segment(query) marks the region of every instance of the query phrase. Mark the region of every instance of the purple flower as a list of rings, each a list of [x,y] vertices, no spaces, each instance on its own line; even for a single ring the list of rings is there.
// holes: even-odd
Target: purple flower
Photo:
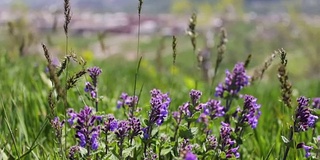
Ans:
[[[84,134],[80,131],[78,131],[76,135],[76,136],[79,140],[79,144],[81,147],[85,147],[86,145],[86,138]]]
[[[314,148],[313,147],[305,145],[304,143],[299,143],[298,145],[297,143],[297,148],[303,148],[305,151],[306,152],[305,157],[307,158],[311,156],[311,155],[310,151]]]
[[[215,119],[215,118],[224,116],[225,113],[224,108],[221,104],[221,102],[220,101],[211,99],[207,103],[203,105],[203,109],[204,113],[205,114],[209,116],[210,116],[211,119]]]
[[[125,120],[121,120],[123,121],[119,121],[117,131],[116,129],[115,133],[117,136],[117,137],[123,141],[124,138],[127,137],[129,132],[131,128],[129,125],[129,122]]]
[[[216,149],[218,145],[217,138],[215,136],[211,135],[209,135],[206,140],[207,140],[208,148],[211,149]]]
[[[189,94],[190,95],[191,103],[193,106],[196,106],[197,103],[199,103],[199,100],[202,94],[202,92],[201,91],[192,89]]]
[[[86,106],[78,113],[74,112],[73,109],[68,109],[68,114],[71,118],[68,120],[71,125],[73,125],[73,124],[76,119],[76,123],[74,128],[76,129],[76,133],[75,137],[77,138],[79,142],[79,146],[86,148],[87,145],[91,147],[94,151],[95,150],[99,147],[98,140],[100,130],[99,126],[95,124],[96,121],[101,120],[101,117],[99,116],[94,115],[93,109],[87,106]]]
[[[192,151],[193,147],[190,143],[189,139],[184,139],[182,143],[180,144],[179,151],[180,154],[187,153]]]
[[[94,86],[92,86],[90,82],[86,82],[84,91],[88,93],[90,93],[91,98],[97,98],[97,92]]]
[[[257,104],[257,99],[254,97],[250,95],[245,95],[244,98],[244,108],[242,112],[243,118],[244,118],[244,122],[247,122],[253,129],[257,127],[259,116],[260,118],[261,113],[260,108],[260,104]]]
[[[242,88],[248,85],[249,85],[249,81],[250,77],[247,75],[245,70],[244,63],[240,62],[241,63],[237,63],[234,68],[232,73],[228,70],[226,70],[226,76],[224,84],[220,83],[216,88],[216,92],[214,96],[223,98],[224,94],[224,92],[226,92],[233,96],[237,94]]]
[[[312,107],[315,108],[320,109],[320,97],[315,97],[317,98],[313,98]]]
[[[224,95],[223,96],[224,92],[224,89],[225,91],[223,84],[221,83],[219,83],[217,87],[215,89],[216,93],[215,91],[215,97],[223,97]]]
[[[93,81],[95,79],[102,73],[102,70],[98,67],[91,67],[93,68],[88,68],[87,70],[89,74],[89,75]]]
[[[181,106],[179,108],[180,112],[185,115],[189,117],[191,116],[191,113],[189,109],[190,105],[190,104],[191,103],[187,102],[185,103]]]
[[[86,92],[90,92],[94,90],[94,88],[91,84],[90,82],[86,82],[85,84],[85,88],[84,91]]]
[[[59,117],[55,117],[52,121],[51,119],[51,126],[54,128],[56,137],[58,138],[62,136],[62,129],[64,125],[65,121],[66,120],[60,121]]]
[[[235,147],[232,151],[230,148],[235,145],[236,141],[235,140],[231,138],[231,135],[233,131],[230,126],[230,124],[222,122],[221,123],[222,126],[220,130],[221,146],[221,150],[227,152],[225,153],[230,155],[229,156],[235,155],[236,158],[237,156],[237,152],[236,152],[238,149],[239,148],[235,149]]]
[[[91,138],[91,146],[92,150],[97,150],[99,146],[98,137],[99,139],[99,132],[98,131],[94,131],[93,133],[92,131]]]
[[[126,93],[122,93],[118,101],[117,102],[117,108],[126,107],[124,106],[132,107],[137,104],[138,100],[138,97],[136,96],[128,96],[128,94]]]
[[[148,139],[149,137],[149,132],[148,134],[149,127],[144,127],[146,128],[142,128],[143,136],[144,139]]]
[[[87,71],[88,72],[90,77],[91,77],[93,87],[91,86],[93,89],[89,90],[90,94],[91,97],[95,99],[96,97],[97,99],[97,89],[98,77],[102,72],[102,70],[98,67],[91,67],[93,68],[88,68]],[[86,86],[87,88],[87,83]]]
[[[148,150],[144,156],[144,160],[157,160],[158,157],[156,153],[154,153],[152,149],[148,149]]]
[[[172,112],[172,115],[174,119],[175,119],[177,123],[179,123],[181,116],[180,112],[176,111]]]
[[[65,122],[64,120],[62,121],[60,121],[59,117],[55,117],[52,121],[51,119],[51,123],[53,127],[53,128],[58,129],[58,128],[62,128]]]
[[[318,118],[317,116],[311,114],[311,110],[308,107],[309,103],[309,99],[308,99],[305,97],[302,96],[298,98],[297,103],[298,101],[298,106],[296,110],[295,121],[295,132],[305,131],[309,128],[312,127],[310,128],[314,127],[315,123]]]
[[[77,112],[76,114],[72,108],[71,108],[67,110],[67,113],[70,118],[67,120],[69,124],[69,125],[73,125],[74,124],[74,120],[75,120],[77,116]]]
[[[151,107],[151,111],[149,115],[150,123],[152,124],[156,123],[159,127],[164,121],[164,120],[168,115],[168,110],[171,100],[166,92],[166,94],[161,93],[161,91],[157,89],[154,89],[150,91],[151,96],[150,103]]]
[[[132,135],[132,136],[136,136],[140,134],[142,130],[140,119],[139,119],[135,117],[131,117],[133,118],[129,118],[129,126],[131,127]]]
[[[205,113],[201,113],[198,119],[198,122],[203,122],[207,127],[208,123],[208,118],[206,114]]]
[[[75,146],[70,147],[69,154],[68,153],[68,158],[72,160],[75,159],[74,155],[76,155],[74,154],[80,151],[80,150],[79,146],[75,145]]]
[[[232,158],[234,156],[236,158],[240,158],[240,153],[238,152],[239,146],[234,148],[229,149],[226,153],[226,158]]]
[[[185,156],[184,160],[197,160],[197,156],[191,152],[188,152]]]
[[[107,119],[104,123],[104,127],[101,129],[106,133],[109,131],[114,131],[116,130],[118,126],[118,122],[117,121],[113,115],[109,114],[108,116],[107,114]]]

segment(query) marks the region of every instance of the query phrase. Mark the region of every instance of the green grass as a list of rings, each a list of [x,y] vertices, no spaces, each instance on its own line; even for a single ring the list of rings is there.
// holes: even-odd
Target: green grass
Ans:
[[[1,92],[1,125],[0,148],[8,157],[11,153],[14,157],[20,156],[28,151],[40,131],[42,126],[45,125],[44,129],[36,143],[37,147],[32,152],[25,157],[29,159],[37,158],[42,159],[48,156],[53,157],[52,147],[56,146],[53,140],[54,135],[50,125],[45,123],[49,110],[47,102],[47,95],[49,90],[48,79],[45,72],[45,64],[43,60],[39,59],[35,61],[33,56],[12,60],[4,54],[0,58],[1,72],[1,79],[0,88]],[[263,159],[271,152],[270,159],[275,159],[280,158],[284,151],[283,144],[281,140],[281,136],[288,136],[288,126],[292,123],[291,118],[292,109],[285,108],[279,100],[280,96],[279,84],[276,79],[276,75],[267,83],[263,82],[259,82],[245,89],[242,94],[250,94],[257,97],[259,102],[262,106],[262,113],[257,129],[245,136],[241,151],[242,159]],[[137,86],[138,90],[143,84],[140,106],[143,110],[142,114],[147,117],[147,112],[149,97],[149,91],[153,88],[158,88],[164,91],[169,91],[173,101],[170,107],[171,111],[177,110],[178,106],[188,99],[188,91],[193,88],[193,84],[188,83],[188,79],[195,79],[190,74],[186,73],[180,65],[181,69],[177,74],[173,75],[169,72],[160,74],[156,73],[155,66],[148,60],[143,60],[139,74]],[[121,115],[122,111],[116,109],[116,102],[119,95],[123,92],[133,93],[135,62],[127,62],[126,65],[119,65],[120,58],[113,58],[100,61],[94,61],[87,66],[95,65],[102,68],[103,73],[99,79],[99,93],[104,96],[100,105],[101,109],[107,113],[113,113],[116,115]],[[293,100],[302,95],[309,97],[315,97],[320,95],[319,87],[320,83],[316,80],[306,80],[293,81],[294,96]],[[79,83],[79,87],[74,89],[69,92],[69,100],[72,107],[78,110],[85,105],[80,100],[84,95],[83,86],[85,82],[83,78]],[[211,88],[206,84],[201,82],[198,87],[204,94],[201,101],[204,102],[213,95],[209,95]],[[289,155],[289,159],[299,159],[303,157],[302,151],[298,151],[295,155],[293,151]],[[58,113],[63,113],[63,108],[62,104],[57,104]],[[211,129],[217,131],[219,123],[214,123],[218,125]],[[310,137],[310,131],[305,134]],[[242,101],[237,102],[240,106]],[[12,133],[8,132],[10,127]],[[191,64],[186,63],[186,67]],[[14,147],[16,144],[17,150]]]

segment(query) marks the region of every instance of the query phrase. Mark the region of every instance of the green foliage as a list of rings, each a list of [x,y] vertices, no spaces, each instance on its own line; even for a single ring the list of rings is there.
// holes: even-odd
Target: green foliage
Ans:
[[[19,159],[45,159],[49,157],[53,159],[60,159],[58,145],[52,128],[49,124],[47,117],[51,112],[47,100],[51,85],[48,74],[45,70],[47,63],[33,55],[13,56],[9,52],[0,53],[0,88],[1,92],[0,103],[0,158]],[[199,81],[195,83],[197,73],[189,72],[194,70],[192,63],[194,59],[191,46],[179,44],[189,44],[187,36],[180,36],[177,42],[177,54],[176,64],[172,67],[172,56],[168,54],[164,56],[163,61],[164,72],[157,73],[152,56],[142,59],[136,84],[138,89],[142,88],[138,106],[142,110],[139,116],[147,117],[150,109],[149,90],[156,88],[170,92],[171,101],[169,116],[161,127],[154,128],[151,133],[152,140],[144,140],[141,136],[133,140],[132,144],[125,142],[122,157],[142,158],[143,145],[150,143],[157,155],[161,158],[178,157],[178,145],[186,138],[199,145],[196,150],[200,153],[203,159],[209,159],[213,157],[226,158],[226,153],[222,151],[217,153],[206,146],[206,133],[203,129],[202,123],[198,123],[199,112],[193,113],[191,117],[183,117],[184,123],[175,123],[171,115],[172,111],[177,111],[179,106],[190,99],[188,95],[190,89],[196,88],[203,91],[202,102],[214,97],[210,93],[222,78],[223,72],[218,75],[217,82],[210,88],[206,82]],[[231,136],[236,139],[237,143],[242,145],[240,151],[242,159],[280,159],[286,146],[290,147],[293,151],[289,154],[288,159],[301,159],[305,154],[295,149],[295,143],[308,140],[320,132],[318,125],[313,133],[309,131],[300,135],[295,135],[295,141],[291,141],[287,138],[289,125],[292,121],[293,110],[286,108],[279,100],[281,95],[279,84],[273,81],[277,78],[275,68],[271,68],[268,79],[254,84],[243,90],[243,94],[250,94],[256,96],[261,106],[261,115],[257,128],[252,131],[247,129],[242,137],[235,134]],[[228,47],[224,60],[221,65],[222,70],[228,69],[238,61],[244,61],[248,51],[254,53],[252,62],[249,67],[249,71],[262,62],[263,56],[257,56],[261,53],[267,54],[283,43],[290,47],[291,40],[296,44],[315,44],[319,33],[313,26],[298,25],[307,30],[302,40],[292,39],[284,26],[279,25],[276,29],[279,38],[276,42],[258,37],[248,37],[248,32],[254,28],[250,24],[236,21],[227,26],[229,38]],[[99,110],[98,114],[111,113],[115,115],[117,119],[126,119],[126,109],[117,109],[116,106],[119,95],[123,92],[134,93],[136,63],[124,60],[123,55],[101,60],[90,60],[87,66],[99,66],[104,71],[98,81],[99,91]],[[302,95],[309,97],[315,97],[320,95],[320,84],[318,79],[307,78],[303,77],[314,73],[305,74],[309,70],[295,67],[311,63],[309,68],[318,67],[317,58],[318,48],[307,48],[309,56],[302,54],[305,48],[299,47],[291,47],[293,54],[288,56],[288,72],[292,73],[293,93],[293,100]],[[77,77],[77,85],[73,86],[68,93],[68,101],[71,107],[78,111],[85,105],[93,106],[92,100],[83,90],[85,82],[89,79],[87,75],[83,78]],[[84,49],[83,56],[92,57],[92,51],[86,49],[91,38],[83,40],[77,37],[69,40],[71,48]],[[114,135],[108,137],[111,152],[104,155],[103,159],[121,159],[119,153],[120,149]],[[142,51],[153,53],[158,44],[158,38],[153,38],[148,42],[142,42],[141,47]],[[182,0],[173,6],[175,12],[184,13],[191,10],[191,1],[184,4]],[[209,130],[215,135],[219,135],[220,120],[210,120]],[[67,146],[75,145],[74,131],[68,128],[62,131],[69,135],[66,139]],[[58,102],[55,110],[58,116],[63,118],[65,109],[62,103]],[[69,72],[72,75],[83,69],[76,64],[70,63]],[[54,43],[64,49],[64,43],[58,36],[53,38]],[[222,10],[235,1],[229,0],[217,6]],[[204,10],[208,16],[213,8],[201,6],[199,10]],[[87,149],[81,148],[78,156],[83,157],[88,153]],[[242,104],[241,99],[234,99],[233,104],[237,106]],[[105,154],[101,151],[91,153],[94,157]],[[176,129],[178,134],[176,141],[171,141]],[[229,116],[237,110],[233,106],[227,116]],[[242,1],[237,1],[235,5],[241,8]],[[18,26],[24,28],[25,24],[21,22]],[[149,123],[147,119],[142,125],[146,125]],[[238,127],[248,128],[245,124]],[[203,42],[199,42],[198,46],[203,46]],[[316,153],[320,150],[314,146]],[[11,42],[8,44],[17,47]],[[25,36],[25,33],[18,33],[21,35]],[[62,151],[68,153],[67,149]]]

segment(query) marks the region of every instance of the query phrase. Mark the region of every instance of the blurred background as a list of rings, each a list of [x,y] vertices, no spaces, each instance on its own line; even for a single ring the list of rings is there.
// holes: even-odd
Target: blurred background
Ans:
[[[146,59],[156,60],[160,53],[162,58],[171,58],[171,36],[175,35],[178,39],[178,53],[185,56],[180,56],[181,62],[187,62],[193,59],[191,43],[186,32],[191,14],[195,12],[197,16],[197,21],[198,45],[196,49],[200,50],[209,43],[214,47],[219,39],[220,28],[225,27],[228,33],[228,41],[225,67],[231,66],[238,61],[244,61],[248,54],[253,54],[252,67],[262,64],[266,57],[279,48],[285,48],[289,55],[288,67],[292,78],[303,78],[307,76],[311,78],[319,78],[320,63],[319,62],[320,46],[318,42],[320,35],[320,0],[314,0],[180,0],[144,0],[140,24],[141,30],[141,52]],[[71,0],[72,21],[69,28],[70,38],[70,49],[88,61],[98,58],[123,59],[132,60],[136,58],[137,34],[139,24],[137,13],[138,0]],[[30,0],[0,0],[0,53],[8,53],[13,59],[18,57],[42,54],[41,42],[48,45],[52,54],[59,56],[64,54],[65,43],[63,27],[64,20],[63,9],[63,0],[58,1]],[[216,55],[216,48],[212,52],[213,62]]]

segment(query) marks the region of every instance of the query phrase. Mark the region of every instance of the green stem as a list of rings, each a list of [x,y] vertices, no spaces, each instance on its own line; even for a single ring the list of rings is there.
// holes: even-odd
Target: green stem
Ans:
[[[290,128],[289,142],[291,142],[293,139],[294,130],[292,126]],[[284,155],[283,160],[286,160],[287,157],[290,149],[290,146],[288,145],[287,144],[286,149]]]

